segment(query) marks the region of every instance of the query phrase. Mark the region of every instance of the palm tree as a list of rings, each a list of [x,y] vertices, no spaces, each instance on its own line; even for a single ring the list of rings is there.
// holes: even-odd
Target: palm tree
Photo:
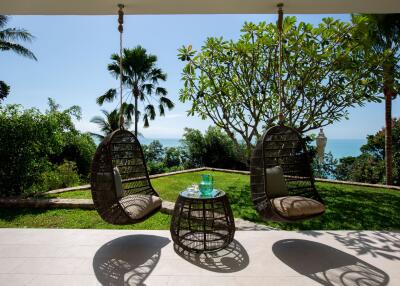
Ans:
[[[162,116],[165,114],[165,108],[171,110],[174,106],[173,102],[167,97],[167,90],[159,85],[159,81],[165,81],[167,76],[160,68],[156,67],[157,57],[151,54],[147,54],[146,50],[140,46],[130,49],[123,49],[122,66],[123,70],[122,75],[122,80],[125,87],[129,90],[126,105],[124,109],[128,119],[134,117],[135,129],[134,129],[136,137],[138,133],[138,123],[141,113],[139,109],[139,101],[143,103],[143,115],[144,127],[149,127],[149,120],[154,120],[156,116],[156,109],[153,103],[155,102],[158,106],[159,115]],[[108,65],[108,69],[117,79],[120,74],[120,69],[119,65],[120,59],[120,55],[114,54],[111,57],[112,63]],[[116,89],[111,89],[97,99],[97,103],[101,105],[105,102],[111,102],[118,97]],[[134,102],[132,105],[132,99]]]
[[[6,28],[7,23],[9,19],[9,17],[0,14],[0,51],[11,51],[16,53],[22,56],[32,59],[37,60],[34,54],[28,49],[19,44],[18,41],[31,42],[34,37],[25,29],[13,28]],[[9,94],[10,88],[4,81],[0,81],[0,101],[5,98]]]
[[[96,116],[91,119],[90,122],[97,124],[100,128],[103,134],[91,133],[90,134],[95,137],[100,138],[98,139],[103,140],[105,136],[118,129],[119,127],[119,111],[120,110],[116,109],[111,112],[109,112],[105,110],[101,110],[102,114],[103,112],[104,117],[100,116]],[[128,129],[132,121],[128,120],[124,120],[124,127]]]
[[[398,73],[400,70],[399,62],[400,54],[400,14],[367,14],[368,33],[368,37],[369,43],[374,55],[383,56],[383,61],[381,65],[381,88],[382,88],[385,100],[385,157],[386,183],[389,185],[393,184],[392,167],[393,156],[392,153],[392,99],[394,99],[398,92],[396,86],[396,82],[398,85]]]

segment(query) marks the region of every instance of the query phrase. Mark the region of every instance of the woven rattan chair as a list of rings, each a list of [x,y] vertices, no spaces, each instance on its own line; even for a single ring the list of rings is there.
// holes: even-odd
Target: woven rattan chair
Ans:
[[[98,147],[92,162],[91,181],[91,189],[93,201],[96,209],[102,219],[111,224],[130,224],[140,222],[146,219],[161,209],[161,201],[158,194],[153,188],[149,178],[144,156],[143,151],[139,142],[133,134],[127,130],[119,129],[110,134],[102,141]],[[114,173],[117,167],[121,178],[119,182],[122,183],[122,192],[118,192],[118,181]]]
[[[325,210],[322,200],[315,187],[311,164],[310,156],[306,149],[305,143],[300,134],[295,129],[282,125],[271,127],[258,142],[252,154],[250,166],[252,199],[256,209],[263,218],[268,220],[289,222],[307,219],[323,214]],[[282,168],[284,180],[287,187],[287,195],[280,197],[273,197],[274,190],[268,188],[268,182],[267,169],[279,166]]]

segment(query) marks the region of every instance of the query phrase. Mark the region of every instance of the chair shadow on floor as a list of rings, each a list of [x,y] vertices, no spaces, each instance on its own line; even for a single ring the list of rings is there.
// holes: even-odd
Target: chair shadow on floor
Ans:
[[[202,253],[190,252],[181,248],[178,245],[174,244],[174,249],[177,254],[184,259],[192,264],[207,270],[215,272],[224,273],[229,273],[236,272],[242,270],[248,266],[249,262],[249,256],[244,248],[236,239],[225,248],[217,251],[211,252]]]
[[[324,244],[307,240],[297,239],[281,240],[275,243],[272,248],[273,252],[280,260],[300,274],[304,275],[323,285],[359,285],[380,286],[387,285],[389,281],[389,276],[382,270],[356,257]]]
[[[151,235],[129,235],[112,240],[103,245],[96,253],[93,259],[93,267],[97,280],[103,285],[142,285],[145,280],[150,274],[160,259],[161,249],[171,241],[167,238]]]

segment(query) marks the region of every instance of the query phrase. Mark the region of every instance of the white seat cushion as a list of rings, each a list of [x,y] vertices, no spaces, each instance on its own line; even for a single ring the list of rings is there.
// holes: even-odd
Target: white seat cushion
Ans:
[[[127,215],[131,218],[135,220],[144,218],[144,217],[153,212],[153,211],[161,206],[162,201],[159,197],[150,195],[134,194],[136,195],[129,195],[124,197],[119,200],[120,205],[122,206]]]
[[[321,203],[313,199],[303,197],[299,196],[286,196],[284,197],[280,197],[272,199],[271,198],[271,202],[275,210],[282,216],[288,218],[304,218],[315,215],[322,214],[325,210],[325,206]]]

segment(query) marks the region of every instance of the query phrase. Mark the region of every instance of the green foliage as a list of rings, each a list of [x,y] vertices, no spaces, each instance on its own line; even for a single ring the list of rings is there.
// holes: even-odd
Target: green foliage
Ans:
[[[336,169],[336,176],[338,179],[372,183],[385,183],[385,166],[384,162],[385,156],[385,130],[384,128],[375,134],[367,136],[367,143],[360,148],[362,154],[357,157],[346,157],[341,159]],[[393,177],[395,185],[400,185],[400,119],[392,119],[393,143],[392,148],[393,156]]]
[[[354,38],[365,50],[366,59],[364,65],[369,65],[374,66],[374,72],[370,74],[368,80],[379,86],[379,89],[385,93],[385,89],[390,92],[393,99],[399,94],[400,90],[400,14],[376,14],[354,15],[352,17],[353,23],[357,24],[358,30]]]
[[[132,225],[111,225],[101,219],[101,218],[95,210],[69,209],[48,209],[12,208],[3,208],[0,212],[0,228],[62,228],[85,229],[123,229],[130,230],[134,229],[159,230],[169,230],[171,216],[162,213],[158,213],[143,222]]]
[[[335,177],[336,173],[336,166],[338,162],[337,161],[333,156],[331,152],[329,152],[325,154],[324,153],[324,157],[322,161],[318,160],[318,157],[314,157],[314,158],[312,166],[314,174],[314,177],[318,178],[331,179]]]
[[[145,155],[146,161],[152,162],[151,161],[161,162],[163,159],[164,153],[164,149],[162,145],[159,140],[153,140],[149,145],[145,145],[143,146],[143,150]]]
[[[215,180],[216,187],[219,188],[227,193],[235,216],[282,229],[289,230],[400,230],[400,193],[389,189],[340,185],[340,184],[317,183],[317,188],[326,204],[327,211],[322,217],[296,223],[285,223],[263,222],[255,210],[251,201],[250,186],[250,179],[248,175],[235,174],[229,173],[206,171],[183,174],[153,179],[152,184],[159,193],[163,200],[175,201],[180,191],[194,183],[201,182],[200,174],[212,174]]]
[[[68,187],[75,186],[79,185],[81,182],[80,177],[77,171],[76,163],[69,161],[64,161],[63,163],[57,166],[54,166],[52,170],[46,171],[41,174],[39,179],[37,183],[28,189],[24,194],[38,194],[46,190],[50,190]]]
[[[24,29],[14,28],[6,28],[9,18],[8,16],[0,15],[0,51],[10,51],[22,56],[32,59],[37,60],[35,56],[30,50],[18,43],[19,41],[26,42],[31,42],[34,38],[28,31]],[[5,99],[8,95],[10,91],[10,87],[4,81],[0,81],[0,102]]]
[[[181,157],[181,152],[179,148],[173,147],[165,148],[165,156],[164,161],[165,165],[169,168],[176,166],[180,166],[182,162]]]
[[[122,59],[122,78],[124,86],[129,90],[131,98],[134,99],[134,104],[130,103],[125,103],[124,112],[129,120],[133,119],[135,123],[135,136],[138,133],[137,126],[139,119],[141,116],[145,127],[149,127],[149,120],[154,120],[156,116],[156,108],[158,109],[160,117],[165,115],[165,109],[171,110],[174,106],[173,102],[167,97],[167,90],[159,85],[159,81],[166,81],[167,75],[161,69],[156,66],[157,60],[156,56],[148,53],[143,47],[138,46],[132,49],[124,49]],[[120,56],[114,53],[111,57],[112,63],[108,65],[108,69],[112,75],[117,78],[121,75],[120,66]],[[97,99],[97,103],[101,105],[105,102],[113,102],[117,97],[117,90],[111,89]],[[140,102],[143,103],[143,109],[138,106]]]
[[[215,127],[209,127],[206,131],[204,135],[198,130],[187,128],[185,128],[185,132],[182,139],[183,149],[187,157],[185,164],[185,168],[199,167],[203,166],[219,168],[234,169],[240,169],[238,170],[246,169],[246,151],[243,145],[236,145],[226,133],[219,128]]]
[[[186,62],[182,75],[183,86],[180,92],[180,101],[192,103],[189,114],[211,119],[216,126],[222,128],[235,143],[239,145],[238,137],[245,143],[249,153],[255,142],[267,128],[278,122],[279,103],[276,80],[277,72],[277,48],[278,38],[276,24],[262,22],[258,24],[247,23],[242,27],[240,38],[236,41],[219,38],[207,38],[200,51],[194,51],[191,46],[179,48],[178,58]],[[304,132],[325,126],[347,117],[349,107],[360,106],[366,101],[378,101],[379,98],[375,96],[377,88],[376,83],[368,78],[375,68],[371,65],[364,65],[365,51],[351,36],[358,31],[358,26],[363,19],[354,24],[347,23],[327,17],[317,26],[302,22],[297,23],[295,17],[286,17],[284,21],[284,53],[283,78],[284,94],[282,101],[286,124]]]
[[[250,186],[250,179],[248,175],[208,171],[202,171],[152,179],[152,184],[159,193],[162,199],[173,202],[175,201],[180,191],[194,183],[199,183],[201,180],[201,174],[212,174],[216,187],[223,190],[227,193],[235,216],[257,222],[266,224],[280,229],[293,230],[400,230],[400,193],[389,189],[381,188],[373,188],[327,183],[317,183],[317,188],[324,200],[327,208],[326,213],[321,217],[296,223],[285,223],[263,222],[255,210],[251,201]],[[57,194],[57,197],[68,198],[90,198],[90,191],[82,191],[70,192],[63,194]],[[36,220],[31,217],[31,224]]]
[[[98,139],[103,140],[105,136],[120,128],[119,120],[120,118],[120,113],[118,109],[114,109],[111,113],[105,110],[101,110],[102,114],[103,112],[104,117],[99,116],[95,116],[89,121],[98,125],[103,134],[91,133],[91,135]],[[131,124],[131,121],[125,113],[124,115],[124,128],[128,130]]]
[[[58,168],[53,164],[61,164],[66,160],[75,161],[80,174],[87,176],[89,171],[90,160],[95,149],[94,143],[89,136],[81,134],[76,130],[71,117],[80,118],[80,108],[76,106],[60,111],[58,106],[53,100],[49,99],[49,109],[44,114],[36,109],[23,109],[18,105],[10,105],[0,108],[0,162],[8,162],[0,165],[0,196],[6,196],[19,195],[23,193],[42,192],[48,190],[46,185],[39,184],[53,181],[51,172]],[[69,182],[65,178],[64,182]]]

